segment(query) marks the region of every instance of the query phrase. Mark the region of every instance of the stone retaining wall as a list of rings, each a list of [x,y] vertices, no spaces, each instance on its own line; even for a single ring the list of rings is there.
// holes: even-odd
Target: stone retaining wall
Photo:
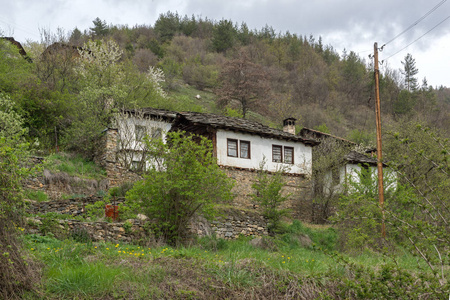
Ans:
[[[285,175],[284,177],[285,185],[282,190],[283,195],[289,195],[288,200],[281,206],[291,210],[291,217],[306,222],[311,222],[313,214],[311,180],[302,176]],[[235,196],[233,203],[235,207],[247,209],[252,209],[257,207],[257,205],[252,199],[252,194],[255,192],[251,185],[257,182],[258,171],[243,170],[230,168],[222,168],[230,178],[234,179],[235,183],[234,187],[232,191]]]
[[[150,241],[153,237],[146,232],[144,222],[137,220],[129,220],[126,222],[116,223],[112,223],[104,221],[94,222],[84,222],[77,220],[57,220],[58,225],[50,231],[59,238],[68,237],[72,237],[88,235],[89,239],[95,242],[107,241],[115,243],[124,242],[129,243],[144,238]],[[38,217],[28,219],[28,223],[26,229],[27,233],[36,234],[42,234],[41,226],[45,220]]]
[[[110,187],[115,187],[127,182],[133,182],[143,179],[140,175],[129,170],[121,165],[118,160],[119,151],[118,140],[118,130],[113,128],[108,128],[98,140],[97,152],[95,156],[94,161],[99,165],[105,168]]]
[[[230,239],[234,239],[240,236],[257,236],[268,235],[266,220],[257,212],[229,208],[221,211],[224,216],[222,217],[218,217],[216,221],[209,222],[202,218],[197,218],[191,226],[191,231],[199,236],[207,236],[214,234],[219,238]]]
[[[42,214],[50,212],[54,212],[62,214],[66,214],[74,216],[82,215],[86,212],[85,207],[86,205],[93,204],[98,201],[103,201],[103,197],[95,196],[89,196],[89,197],[69,199],[53,201],[42,202],[38,202],[29,200],[28,203],[27,212],[30,214]],[[122,204],[125,200],[122,198],[118,198],[115,202],[116,205]]]
[[[51,220],[58,223],[52,225],[51,231],[58,237],[66,237],[76,235],[83,232],[88,234],[90,239],[94,241],[127,242],[135,242],[141,239],[152,240],[153,238],[146,229],[146,221],[135,219],[131,219],[124,222],[108,222],[104,221],[92,222],[84,222],[77,220]],[[226,209],[223,213],[226,217],[220,217],[215,221],[210,222],[201,217],[196,218],[190,226],[190,231],[200,237],[215,235],[219,238],[228,239],[234,239],[240,236],[259,236],[268,235],[267,228],[267,223],[262,216],[257,213],[248,211],[242,211],[235,209]],[[47,222],[44,218],[38,217],[28,219],[27,230],[28,233],[42,234],[43,222]]]

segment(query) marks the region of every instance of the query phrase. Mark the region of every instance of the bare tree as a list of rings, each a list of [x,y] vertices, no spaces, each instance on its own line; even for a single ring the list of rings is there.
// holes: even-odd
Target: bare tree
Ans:
[[[221,83],[221,88],[218,89],[219,99],[219,105],[224,106],[233,101],[239,102],[242,110],[242,114],[244,119],[249,109],[255,109],[264,107],[266,104],[266,98],[269,91],[268,75],[260,65],[251,62],[248,57],[244,52],[241,52],[238,58],[232,60],[224,64],[219,80]]]

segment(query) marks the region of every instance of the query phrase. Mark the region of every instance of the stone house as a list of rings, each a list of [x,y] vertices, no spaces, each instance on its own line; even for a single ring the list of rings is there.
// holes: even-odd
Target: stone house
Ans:
[[[270,173],[284,167],[286,171],[284,192],[291,196],[285,205],[293,210],[293,216],[310,222],[311,216],[311,200],[312,148],[318,144],[316,140],[295,135],[295,119],[290,118],[284,121],[284,130],[275,129],[249,120],[206,113],[184,112],[174,112],[150,108],[138,110],[125,110],[116,120],[114,125],[105,130],[100,148],[102,150],[98,160],[106,169],[112,185],[139,178],[137,174],[129,171],[145,168],[145,150],[141,141],[142,137],[146,134],[150,137],[160,137],[164,139],[167,132],[177,130],[201,135],[206,137],[212,141],[214,154],[220,167],[235,181],[234,194],[235,192],[234,206],[253,209],[255,206],[251,199],[253,192],[252,185],[257,179],[257,172],[263,159],[266,161],[266,168]]]
[[[343,138],[308,128],[302,128],[299,135],[315,139],[322,142],[321,147],[318,147],[313,150],[313,161],[318,161],[320,156],[330,156],[331,158],[328,165],[325,166],[324,172],[316,172],[313,177],[321,177],[319,178],[313,178],[314,192],[314,196],[328,197],[337,195],[345,191],[345,186],[348,182],[349,176],[355,183],[360,180],[358,175],[363,168],[370,169],[370,174],[376,178],[378,175],[376,153],[376,149],[371,148],[367,149],[362,148],[358,144]],[[386,171],[383,176],[395,187],[395,174]],[[338,153],[339,156],[332,157],[333,153]],[[387,164],[383,164],[383,168],[387,168]]]

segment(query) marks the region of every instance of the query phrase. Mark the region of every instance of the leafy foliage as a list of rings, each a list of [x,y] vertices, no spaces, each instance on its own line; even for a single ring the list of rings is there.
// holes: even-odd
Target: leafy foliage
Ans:
[[[31,173],[30,169],[25,167],[28,155],[28,145],[24,143],[19,135],[5,137],[0,135],[0,266],[2,270],[0,273],[0,296],[5,299],[18,298],[25,291],[35,289],[33,278],[30,268],[24,259],[21,252],[21,245],[17,238],[19,232],[18,227],[23,224],[24,208],[21,181]]]
[[[450,240],[448,199],[450,183],[449,179],[448,140],[440,138],[439,134],[428,128],[412,123],[404,123],[400,131],[390,132],[387,143],[390,165],[396,172],[390,179],[396,179],[396,183],[389,185],[389,176],[385,176],[385,205],[382,211],[378,205],[375,176],[363,172],[359,174],[359,183],[350,181],[349,194],[340,198],[340,206],[337,218],[342,235],[346,237],[345,245],[358,249],[368,247],[381,252],[386,245],[395,250],[399,246],[407,250],[428,266],[430,272],[433,276],[430,280],[431,284],[438,286],[443,290],[448,283],[448,272],[444,269],[450,262],[448,257]],[[386,225],[387,236],[383,239],[379,232],[383,221]]]
[[[170,243],[177,243],[188,234],[188,224],[196,214],[201,214],[206,217],[213,217],[215,212],[214,204],[219,201],[225,201],[231,198],[231,186],[230,179],[220,170],[212,153],[212,143],[204,137],[189,135],[185,136],[181,133],[167,133],[168,143],[164,143],[161,139],[146,140],[148,150],[148,158],[149,168],[144,175],[144,180],[136,183],[134,187],[127,193],[127,201],[131,201],[139,204],[143,212],[151,219],[156,220],[155,227],[156,234],[166,239]]]
[[[67,130],[65,141],[71,148],[83,153],[87,156],[92,156],[95,151],[95,141],[102,130],[107,127],[113,114],[117,109],[125,107],[138,107],[147,106],[151,104],[156,105],[166,97],[160,85],[164,78],[160,71],[150,67],[148,75],[142,74],[128,65],[120,61],[123,52],[117,44],[111,40],[105,41],[88,41],[80,51],[80,58],[76,68],[80,78],[79,102],[77,104],[77,112],[71,125]]]
[[[23,128],[22,127],[23,121],[21,117],[18,113],[14,111],[14,104],[8,95],[0,92],[0,137],[9,137],[17,135],[22,133]]]
[[[267,170],[265,170],[265,160],[263,160],[260,165],[258,176],[258,181],[252,185],[252,188],[256,190],[256,193],[252,195],[254,201],[260,204],[262,208],[262,214],[269,221],[268,228],[269,233],[273,235],[280,232],[281,218],[287,215],[289,211],[279,207],[288,199],[289,195],[282,195],[282,189],[285,184],[283,176],[287,170],[281,169],[272,174],[268,174]]]

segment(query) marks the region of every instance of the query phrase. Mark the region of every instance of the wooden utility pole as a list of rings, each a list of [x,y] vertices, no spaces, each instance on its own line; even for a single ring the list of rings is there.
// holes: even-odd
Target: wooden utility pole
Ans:
[[[375,86],[375,92],[376,104],[375,108],[376,114],[376,123],[377,145],[377,157],[378,179],[378,184],[379,204],[381,209],[382,215],[382,225],[381,232],[383,239],[386,235],[385,228],[384,199],[383,176],[382,150],[381,125],[381,106],[380,102],[379,81],[379,73],[378,50],[377,44],[375,41],[374,46],[374,64]]]

